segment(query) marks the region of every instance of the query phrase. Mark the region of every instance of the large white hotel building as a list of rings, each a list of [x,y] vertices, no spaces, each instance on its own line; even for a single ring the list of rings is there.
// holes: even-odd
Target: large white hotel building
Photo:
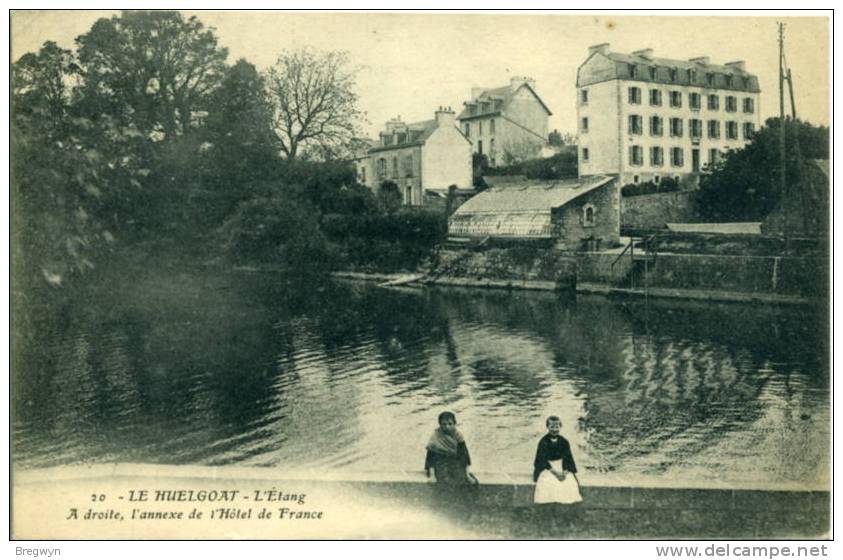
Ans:
[[[742,147],[760,126],[759,107],[760,88],[757,77],[747,72],[743,61],[714,65],[705,57],[683,60],[655,58],[650,48],[626,54],[609,52],[609,44],[590,46],[588,59],[577,70],[577,103],[579,154],[579,175],[619,174],[621,185],[649,181],[657,182],[666,177],[696,181],[696,174],[726,150]]]

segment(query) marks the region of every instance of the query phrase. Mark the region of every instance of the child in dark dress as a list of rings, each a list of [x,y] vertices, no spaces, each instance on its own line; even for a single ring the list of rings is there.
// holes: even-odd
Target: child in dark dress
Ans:
[[[456,416],[451,412],[442,412],[438,418],[439,427],[435,429],[426,447],[427,451],[425,462],[425,470],[429,480],[443,486],[456,486],[477,484],[477,480],[470,472],[471,459],[463,436],[456,428]]]
[[[577,470],[571,451],[569,442],[560,435],[561,421],[558,416],[549,416],[546,421],[548,432],[539,442],[535,459],[533,477],[536,484],[534,496],[534,503],[557,503],[570,504],[582,501],[576,474]]]

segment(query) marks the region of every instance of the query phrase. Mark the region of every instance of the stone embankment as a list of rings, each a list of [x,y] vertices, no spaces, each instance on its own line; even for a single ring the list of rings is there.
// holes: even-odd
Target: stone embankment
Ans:
[[[272,468],[214,467],[119,464],[60,468],[17,472],[13,478],[13,537],[20,539],[151,538],[162,539],[219,538],[266,539],[313,538],[509,538],[599,539],[614,538],[659,539],[829,538],[830,494],[826,491],[764,489],[692,488],[646,488],[623,486],[582,486],[583,503],[570,506],[536,506],[531,503],[533,486],[529,476],[494,473],[476,473],[482,484],[463,502],[437,492],[435,485],[424,482],[423,473],[293,472]],[[90,509],[93,518],[83,519]],[[68,514],[75,508],[79,517]]]

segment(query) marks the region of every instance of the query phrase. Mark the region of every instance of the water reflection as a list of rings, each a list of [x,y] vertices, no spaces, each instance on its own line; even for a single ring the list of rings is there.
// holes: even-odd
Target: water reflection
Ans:
[[[180,289],[154,278],[141,278],[130,293],[121,292],[61,321],[43,319],[37,334],[22,332],[13,380],[13,451],[16,464],[27,467],[94,461],[265,465],[300,469],[419,470],[426,438],[440,409],[454,410],[472,449],[476,470],[527,472],[546,414],[560,414],[585,478],[595,483],[608,476],[642,484],[667,478],[680,482],[715,481],[738,484],[788,481],[815,487],[827,484],[829,395],[821,314],[813,311],[725,305],[653,302],[632,305],[585,297],[562,302],[554,294],[457,290],[390,290],[350,283],[300,289],[268,276],[243,274],[210,278],[206,275],[180,278]]]

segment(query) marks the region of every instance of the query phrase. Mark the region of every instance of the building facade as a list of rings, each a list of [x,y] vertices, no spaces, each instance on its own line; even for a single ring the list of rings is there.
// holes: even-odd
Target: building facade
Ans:
[[[728,150],[743,147],[760,127],[760,90],[757,77],[747,72],[743,61],[715,65],[706,57],[683,60],[655,58],[651,48],[627,54],[610,52],[608,43],[589,47],[588,59],[577,70],[577,107],[579,148],[578,171],[581,176],[608,174],[619,174],[621,185],[649,181],[658,182],[667,176],[681,181],[695,183],[697,174]]]
[[[376,192],[382,183],[390,181],[398,185],[404,205],[421,205],[425,201],[425,190],[446,191],[452,184],[460,188],[471,188],[472,181],[471,143],[456,126],[455,113],[452,109],[439,107],[433,120],[407,124],[396,118],[387,122],[377,145],[369,149],[366,155],[355,160],[358,181]]]
[[[474,153],[485,154],[491,166],[506,165],[513,162],[538,156],[547,145],[548,129],[548,118],[552,113],[536,93],[534,80],[523,77],[512,77],[510,85],[497,88],[472,88],[471,100],[465,102],[463,110],[457,118],[462,132],[471,140]]]

